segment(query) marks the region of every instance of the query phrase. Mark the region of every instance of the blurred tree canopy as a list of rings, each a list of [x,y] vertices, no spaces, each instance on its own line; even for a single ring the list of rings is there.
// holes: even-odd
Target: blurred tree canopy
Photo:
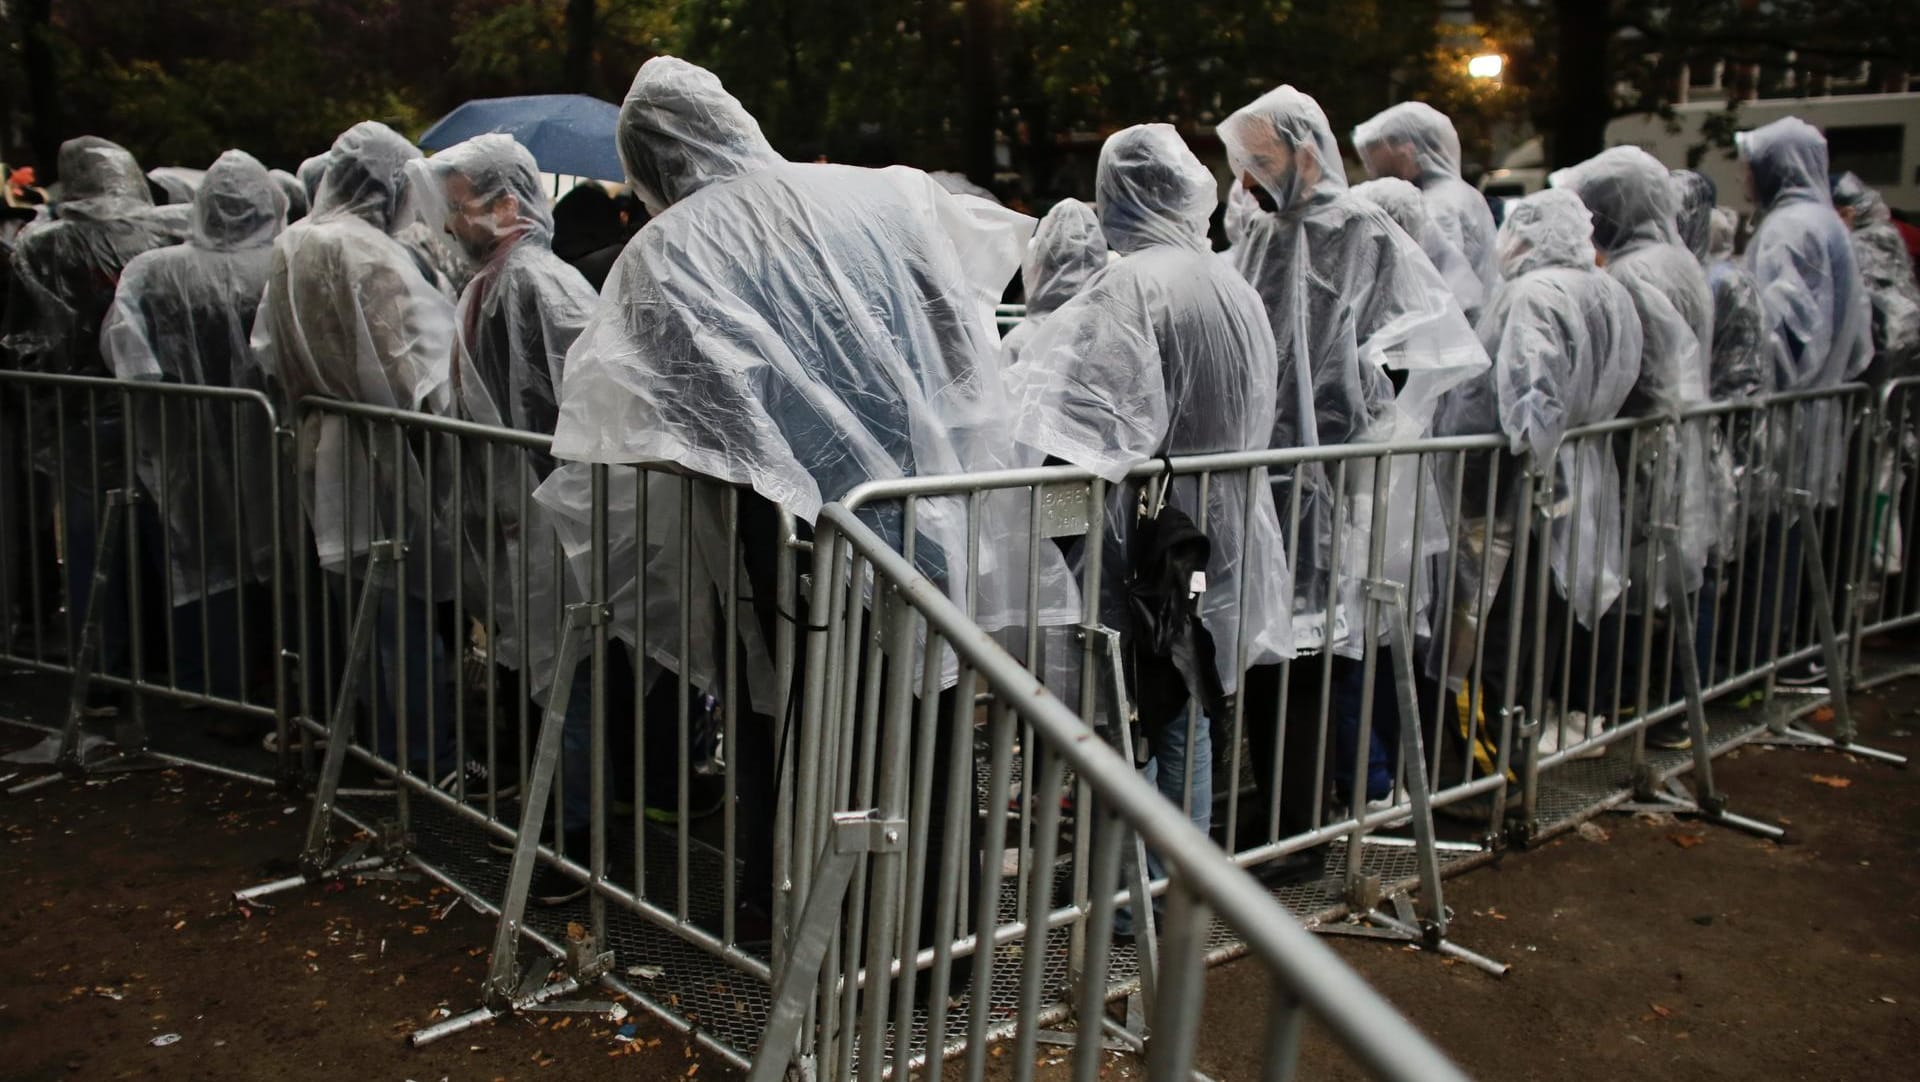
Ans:
[[[1204,150],[1214,122],[1271,87],[1288,82],[1317,97],[1340,134],[1394,100],[1423,98],[1456,117],[1470,162],[1485,164],[1496,127],[1531,116],[1560,160],[1597,151],[1608,118],[1623,111],[1665,108],[1681,63],[1728,59],[1835,72],[1864,62],[1905,71],[1920,52],[1920,5],[1910,0],[1472,0],[1464,5],[1433,0],[595,0],[0,0],[9,63],[0,72],[0,151],[51,176],[59,140],[88,131],[124,142],[147,164],[203,165],[231,145],[289,169],[357,119],[378,118],[411,135],[468,98],[557,91],[584,91],[617,101],[638,64],[658,53],[680,54],[715,69],[789,157],[958,169],[984,184],[998,176],[1041,202],[1085,185],[1085,152],[1095,138],[1130,122],[1175,123]],[[1469,80],[1465,58],[1492,47],[1510,57],[1506,79]]]

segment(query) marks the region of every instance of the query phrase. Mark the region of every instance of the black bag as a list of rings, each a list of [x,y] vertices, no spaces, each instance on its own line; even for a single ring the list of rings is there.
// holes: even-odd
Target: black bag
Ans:
[[[1141,727],[1149,732],[1176,716],[1189,699],[1197,702],[1215,722],[1227,716],[1224,692],[1218,677],[1213,640],[1200,621],[1195,585],[1202,581],[1210,558],[1211,542],[1184,511],[1164,505],[1164,497],[1158,507],[1142,511],[1129,541],[1127,598],[1130,621],[1134,701]]]

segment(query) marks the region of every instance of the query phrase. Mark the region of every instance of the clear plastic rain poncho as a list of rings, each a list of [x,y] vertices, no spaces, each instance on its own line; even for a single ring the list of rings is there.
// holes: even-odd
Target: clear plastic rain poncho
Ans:
[[[1209,252],[1206,232],[1217,194],[1213,177],[1168,124],[1127,128],[1106,140],[1099,158],[1096,186],[1101,225],[1119,259],[1030,338],[1025,360],[1012,383],[1020,442],[1116,481],[1133,466],[1156,456],[1266,449],[1272,430],[1278,367],[1264,305],[1244,279]],[[1216,667],[1226,692],[1236,690],[1244,591],[1247,664],[1265,664],[1293,655],[1290,578],[1265,470],[1253,471],[1252,512],[1245,473],[1213,476],[1203,508],[1199,477],[1181,477],[1172,484],[1167,503],[1187,513],[1212,541],[1200,616],[1214,643]],[[1101,616],[1109,626],[1126,627],[1127,544],[1135,512],[1134,494],[1120,488],[1109,502]]]
[[[391,224],[409,211],[406,163],[420,156],[418,150],[383,123],[358,123],[336,139],[311,214],[278,237],[251,345],[265,377],[287,405],[314,394],[391,408],[444,411],[454,332],[453,305],[422,273],[413,255],[390,235]],[[378,455],[365,439],[365,426],[347,424],[340,416],[314,411],[301,418],[296,453],[321,566],[340,572],[369,552],[371,542],[402,533],[391,520],[396,485],[405,485],[407,524],[416,531],[435,522],[437,496],[430,491],[416,453],[403,441],[397,451],[384,433]],[[416,534],[410,540],[407,574],[409,591],[426,596],[426,568],[432,566],[435,599],[449,595],[453,585],[446,552]]]
[[[1573,190],[1593,215],[1593,241],[1610,275],[1626,287],[1640,318],[1644,341],[1638,379],[1620,413],[1624,416],[1678,418],[1683,412],[1707,403],[1713,307],[1703,268],[1681,242],[1677,229],[1678,198],[1668,169],[1639,147],[1613,147],[1584,162],[1549,175],[1551,186]],[[1652,535],[1645,527],[1664,522],[1677,525],[1682,581],[1686,592],[1697,590],[1718,529],[1711,503],[1712,480],[1706,422],[1692,421],[1680,426],[1670,454],[1655,454],[1643,443],[1634,517],[1643,535],[1629,539],[1638,549]],[[1667,573],[1657,569],[1652,577],[1655,605],[1665,605],[1669,586]],[[1654,501],[1664,493],[1665,503],[1657,508]]]
[[[176,242],[178,233],[151,217],[152,205],[148,182],[132,155],[119,145],[90,135],[65,141],[60,150],[61,199],[54,208],[55,218],[21,233],[13,253],[4,345],[26,370],[101,377],[112,375],[100,353],[99,329],[113,300],[115,287],[126,264],[141,253]]]
[[[1351,140],[1372,177],[1393,177],[1410,182],[1420,189],[1430,215],[1445,239],[1465,256],[1473,276],[1447,275],[1463,310],[1472,315],[1487,301],[1500,279],[1495,247],[1496,225],[1485,197],[1461,177],[1461,142],[1450,118],[1423,102],[1405,102],[1390,107],[1354,129]]]
[[[633,188],[654,217],[621,254],[593,317],[567,357],[554,454],[578,462],[671,464],[701,476],[746,486],[804,521],[867,480],[988,470],[1005,466],[1013,442],[991,311],[1016,267],[1033,220],[982,201],[955,198],[920,171],[787,163],[768,144],[753,117],[704,68],[663,56],[643,64],[621,110],[619,148]],[[1021,623],[1025,612],[1025,494],[1008,514],[992,499],[981,527],[977,616],[989,628]],[[917,504],[914,559],[965,608],[970,578],[965,499],[927,499]],[[1073,621],[1078,602],[1055,547],[1042,544],[1041,618]],[[540,490],[541,502],[586,521],[584,468],[564,465]],[[679,583],[677,518],[673,533],[651,532],[648,571]],[[706,514],[696,515],[694,552],[727,571],[723,528]],[[900,504],[883,500],[861,514],[890,544],[903,544]],[[649,641],[648,651],[658,659],[672,644]],[[616,526],[630,530],[631,516],[615,513]]]
[[[551,435],[558,416],[558,388],[567,352],[587,323],[599,297],[584,278],[550,250],[553,216],[532,155],[509,135],[488,133],[408,165],[424,219],[444,224],[479,269],[458,302],[450,397],[459,417],[485,424]],[[517,669],[524,653],[535,693],[551,686],[557,640],[550,630],[561,626],[568,597],[566,581],[555,576],[555,534],[546,509],[526,498],[553,469],[553,460],[545,454],[512,447],[494,450],[491,465],[477,448],[464,458],[462,531],[466,547],[463,590],[473,612],[490,612],[495,657]]]
[[[1432,218],[1418,188],[1404,180],[1387,176],[1353,186],[1354,193],[1381,207],[1418,244],[1453,290],[1456,298],[1472,297],[1471,306],[1463,301],[1461,307],[1471,321],[1477,314],[1485,297],[1485,288],[1465,255]]]
[[[303,160],[297,168],[296,175],[306,190],[309,208],[317,198],[322,180],[331,159],[331,150]]]
[[[164,193],[168,204],[191,205],[194,201],[194,196],[205,178],[205,170],[176,166],[162,166],[148,171],[146,175],[149,181]]]
[[[193,198],[193,227],[186,244],[143,253],[127,265],[102,332],[102,351],[119,378],[224,387],[235,385],[250,366],[249,337],[285,212],[285,197],[262,164],[242,151],[226,151],[206,173]],[[166,523],[172,604],[182,605],[242,584],[267,581],[272,569],[272,521],[265,508],[272,483],[272,433],[267,418],[257,409],[142,395],[134,451],[138,477]]]
[[[270,171],[271,176],[281,189],[287,200],[287,221],[291,223],[305,217],[310,207],[310,200],[306,188],[296,176],[283,170],[275,169]]]
[[[1614,418],[1636,381],[1641,361],[1641,327],[1628,291],[1595,265],[1590,213],[1570,191],[1550,189],[1513,202],[1496,240],[1504,280],[1480,319],[1479,332],[1494,363],[1487,376],[1462,385],[1446,400],[1438,426],[1448,435],[1503,433],[1515,454],[1529,454],[1536,463],[1554,462],[1553,530],[1550,557],[1557,587],[1582,623],[1591,628],[1622,591],[1627,576],[1621,547],[1622,487],[1615,455],[1603,440],[1562,444],[1568,430]],[[1479,560],[1462,559],[1456,598],[1492,598],[1499,582],[1479,583]]]
[[[1001,364],[1011,382],[1024,346],[1049,315],[1077,295],[1108,262],[1109,248],[1093,210],[1081,201],[1068,198],[1059,202],[1040,220],[1021,266],[1026,298],[1026,316],[1001,340]]]
[[[1254,183],[1263,212],[1252,215],[1232,253],[1234,264],[1263,297],[1277,344],[1280,387],[1271,447],[1291,447],[1419,438],[1428,432],[1436,403],[1448,389],[1487,367],[1489,360],[1448,286],[1415,242],[1376,205],[1351,193],[1329,124],[1313,98],[1283,85],[1233,114],[1218,129],[1235,176]],[[1330,640],[1357,654],[1364,644],[1346,632],[1349,611],[1357,617],[1370,548],[1373,481],[1366,463],[1348,469],[1351,495],[1341,558],[1343,604],[1331,607],[1333,502],[1327,471],[1312,463],[1295,469],[1291,485],[1276,486],[1276,502],[1283,520],[1291,516],[1292,489],[1298,491],[1301,532],[1293,557],[1296,639],[1301,648],[1318,648]],[[1417,546],[1412,515],[1424,471],[1404,458],[1395,464],[1387,505],[1391,510],[1383,571],[1390,578],[1410,585],[1414,611],[1424,610],[1427,591],[1415,580],[1416,556],[1444,550],[1448,539],[1433,499]],[[1397,395],[1388,368],[1405,373]]]
[[[1920,374],[1920,280],[1916,280],[1914,263],[1892,222],[1891,214],[1881,194],[1848,171],[1835,180],[1831,190],[1837,207],[1851,212],[1850,233],[1855,259],[1870,301],[1874,354],[1873,374],[1880,379]]]
[[[1846,229],[1834,210],[1829,185],[1827,144],[1819,129],[1790,116],[1736,136],[1737,149],[1749,171],[1753,197],[1763,216],[1747,248],[1746,263],[1763,294],[1780,392],[1836,387],[1863,374],[1872,358],[1870,306]],[[1811,493],[1825,507],[1839,502],[1844,459],[1841,413],[1832,402],[1821,401],[1800,409],[1794,432],[1777,433],[1775,443],[1798,464],[1787,483]]]

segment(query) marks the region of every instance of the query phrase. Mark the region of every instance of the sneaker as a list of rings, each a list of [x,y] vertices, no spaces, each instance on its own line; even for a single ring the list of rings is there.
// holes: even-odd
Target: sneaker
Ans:
[[[1266,888],[1275,889],[1317,880],[1324,874],[1325,851],[1323,845],[1292,853],[1272,861],[1248,869]]]
[[[1687,722],[1680,719],[1673,719],[1650,727],[1646,734],[1646,745],[1650,748],[1665,750],[1687,750],[1693,747]]]
[[[554,907],[566,904],[584,896],[588,889],[586,884],[568,875],[555,865],[542,860],[536,869],[529,889],[528,900],[531,904],[544,907]]]
[[[498,763],[498,772],[490,771],[486,763],[470,759],[458,769],[448,772],[437,784],[437,789],[450,794],[462,791],[460,787],[464,782],[464,791],[468,799],[481,799],[489,790],[489,783],[495,799],[506,799],[516,796],[519,791],[518,781],[505,763]]]
[[[1610,727],[1608,719],[1603,716],[1590,720],[1585,711],[1568,711],[1564,718],[1564,725],[1549,722],[1543,724],[1538,737],[1539,754],[1544,757],[1560,751],[1562,729],[1569,745],[1578,745],[1597,738]],[[1588,760],[1605,756],[1605,745],[1595,744],[1575,751],[1567,756],[1572,760]]]
[[[280,749],[279,734],[277,730],[270,730],[261,738],[260,745],[262,750],[268,753],[277,755]],[[323,736],[313,736],[312,741],[314,751],[324,751],[328,744],[328,739]],[[300,744],[297,734],[290,734],[294,737],[290,741],[290,750],[297,750]]]
[[[1784,667],[1776,675],[1775,684],[1791,687],[1810,688],[1825,682],[1827,678],[1827,671],[1822,661],[1816,659]]]

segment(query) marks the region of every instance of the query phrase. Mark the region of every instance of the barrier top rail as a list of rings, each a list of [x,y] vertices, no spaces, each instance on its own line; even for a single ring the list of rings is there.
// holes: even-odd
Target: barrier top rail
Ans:
[[[1395,1082],[1465,1082],[1465,1078],[1434,1045],[1286,911],[1250,874],[1241,869],[1067,707],[926,578],[840,503],[824,506],[820,516],[900,591],[902,597],[940,633],[966,664],[988,680],[999,695],[1100,799],[1111,801],[1148,847],[1164,856],[1197,897],[1244,937],[1250,953],[1268,967],[1351,1055],[1377,1076]]]
[[[129,392],[242,402],[259,405],[268,411],[269,416],[277,419],[277,413],[270,398],[259,390],[215,385],[180,383],[157,380],[134,380],[55,373],[7,370],[0,372],[0,381],[51,387],[70,387],[115,393]]]

